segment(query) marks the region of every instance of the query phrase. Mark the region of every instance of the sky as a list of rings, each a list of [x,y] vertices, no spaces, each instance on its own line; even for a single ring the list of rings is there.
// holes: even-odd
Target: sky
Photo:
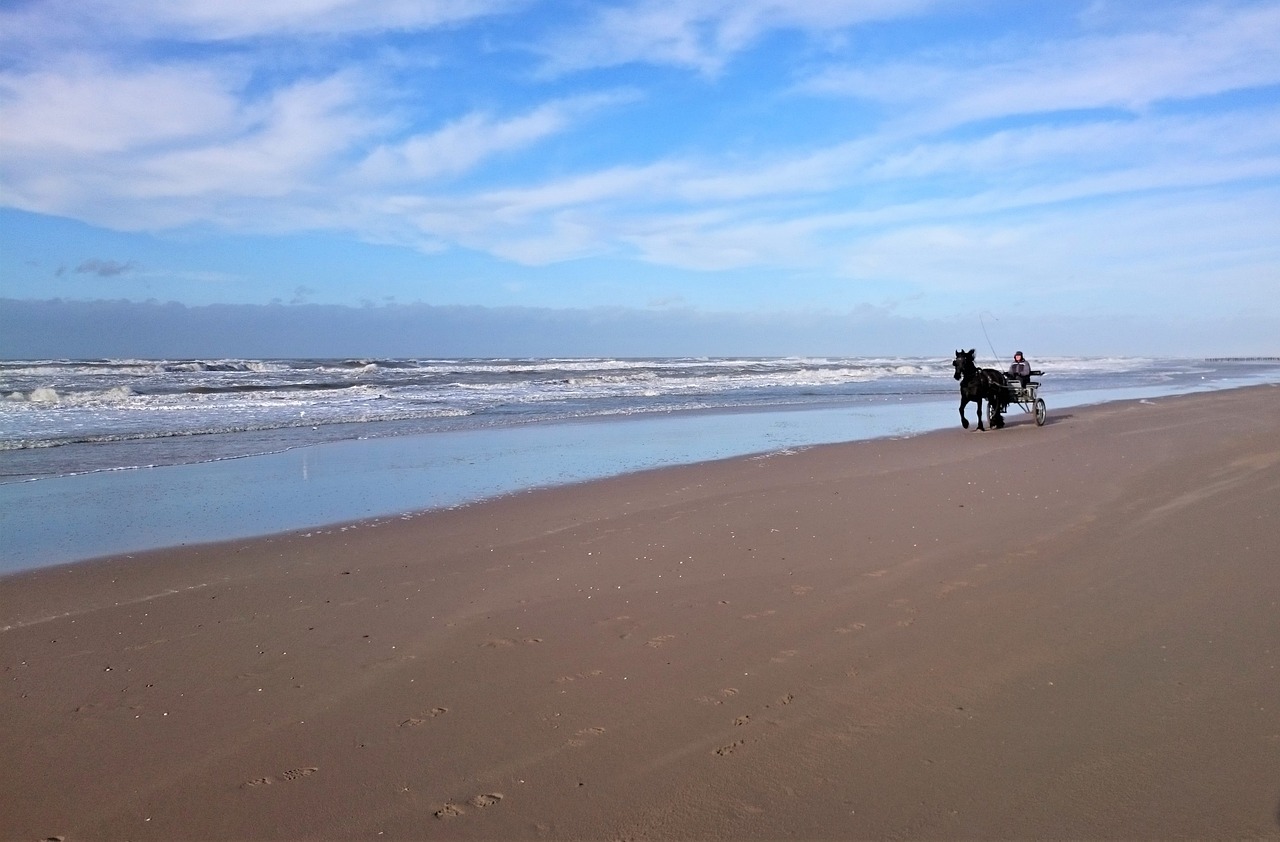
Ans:
[[[298,353],[302,328],[345,338],[337,354],[395,346],[403,355],[460,353],[691,354],[939,353],[982,344],[1062,354],[1280,354],[1280,1],[966,0],[228,0],[201,4],[146,0],[5,0],[0,3],[0,326],[0,357],[203,353],[195,348]],[[218,342],[195,334],[220,323]]]

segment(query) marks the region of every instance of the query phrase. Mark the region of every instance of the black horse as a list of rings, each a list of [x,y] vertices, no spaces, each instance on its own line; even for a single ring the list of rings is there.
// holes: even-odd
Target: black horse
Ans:
[[[982,405],[984,398],[989,404],[991,426],[996,429],[1004,427],[1003,412],[1008,408],[1009,394],[1004,374],[994,369],[979,369],[975,363],[975,350],[964,351],[957,350],[953,363],[955,380],[960,381],[961,398],[959,408],[962,425],[966,430],[970,425],[965,415],[966,406],[972,401],[977,403],[977,430],[984,430]]]

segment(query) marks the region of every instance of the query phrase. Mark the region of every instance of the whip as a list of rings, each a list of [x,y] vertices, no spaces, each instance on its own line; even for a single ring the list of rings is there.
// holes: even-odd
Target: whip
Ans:
[[[987,339],[988,345],[991,350],[994,359],[997,363],[1003,359],[995,350],[988,335],[983,318],[984,313],[979,313],[980,324],[985,338]],[[998,321],[998,318],[992,315],[993,320]]]

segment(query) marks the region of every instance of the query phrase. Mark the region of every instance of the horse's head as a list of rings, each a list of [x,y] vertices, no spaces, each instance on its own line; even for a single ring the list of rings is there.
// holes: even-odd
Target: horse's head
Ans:
[[[975,368],[974,360],[975,354],[975,350],[965,351],[961,350],[957,350],[953,361],[954,375],[953,379],[958,381],[962,379],[965,374]]]

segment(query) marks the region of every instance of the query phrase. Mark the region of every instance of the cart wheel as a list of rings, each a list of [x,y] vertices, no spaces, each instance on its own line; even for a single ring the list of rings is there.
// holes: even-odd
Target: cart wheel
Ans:
[[[1045,402],[1041,399],[1037,398],[1035,402],[1035,418],[1037,426],[1043,426],[1047,417],[1047,408]]]

